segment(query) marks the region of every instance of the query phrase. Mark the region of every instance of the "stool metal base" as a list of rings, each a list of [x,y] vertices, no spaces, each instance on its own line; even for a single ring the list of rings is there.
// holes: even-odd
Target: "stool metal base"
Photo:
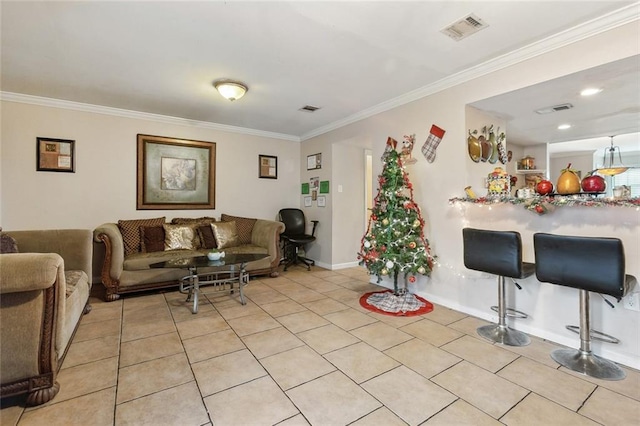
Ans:
[[[491,341],[510,346],[526,346],[530,344],[530,340],[529,336],[522,332],[497,324],[491,324],[477,328],[477,333],[482,337]]]
[[[591,352],[587,352],[575,349],[559,349],[551,352],[551,357],[559,364],[573,371],[592,377],[605,380],[621,380],[625,378],[626,374],[619,366],[612,362],[595,355]]]

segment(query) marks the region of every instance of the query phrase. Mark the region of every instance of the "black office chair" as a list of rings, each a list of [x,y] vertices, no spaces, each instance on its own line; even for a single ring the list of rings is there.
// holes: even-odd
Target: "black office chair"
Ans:
[[[496,231],[467,228],[463,228],[464,265],[470,269],[498,275],[498,306],[491,308],[498,312],[499,323],[479,327],[477,331],[480,336],[497,343],[512,346],[527,346],[530,342],[530,338],[525,333],[509,328],[506,323],[506,317],[527,318],[527,314],[506,307],[505,294],[505,277],[510,277],[517,288],[522,289],[514,279],[524,279],[534,274],[534,264],[522,262],[522,247],[520,233],[513,231]]]
[[[284,243],[284,250],[285,256],[284,260],[285,264],[284,270],[286,271],[289,266],[303,263],[310,271],[310,267],[316,263],[312,260],[299,255],[299,249],[304,248],[305,244],[315,241],[315,233],[316,227],[319,221],[315,220],[311,221],[313,224],[312,232],[310,235],[306,233],[306,222],[304,214],[302,210],[293,208],[280,209],[279,215],[280,221],[285,224],[285,231],[280,235]]]
[[[580,326],[565,326],[568,330],[580,333],[580,349],[559,349],[552,352],[551,356],[556,362],[565,367],[588,376],[606,380],[622,380],[626,373],[614,363],[591,353],[591,340],[595,339],[611,343],[619,343],[619,340],[612,336],[591,329],[590,320],[590,292],[613,296],[619,300],[626,295],[635,280],[633,276],[625,274],[625,257],[622,242],[616,238],[584,237],[556,235],[537,232],[534,236],[534,246],[536,261],[536,275],[539,281],[580,289]]]

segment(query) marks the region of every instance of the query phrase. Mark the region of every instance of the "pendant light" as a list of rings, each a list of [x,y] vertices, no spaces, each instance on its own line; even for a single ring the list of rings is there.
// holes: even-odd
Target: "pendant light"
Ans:
[[[598,173],[603,175],[612,176],[620,174],[625,172],[630,168],[623,165],[621,157],[620,148],[613,145],[613,140],[614,136],[610,136],[611,140],[611,146],[604,149],[603,163],[602,167],[598,168],[597,171]],[[617,161],[616,158],[616,151],[617,153]]]

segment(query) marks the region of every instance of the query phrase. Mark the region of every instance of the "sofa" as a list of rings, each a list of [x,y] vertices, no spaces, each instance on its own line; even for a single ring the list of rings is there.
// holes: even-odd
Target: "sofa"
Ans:
[[[101,281],[105,288],[105,301],[113,301],[119,299],[122,294],[177,286],[180,278],[186,276],[186,270],[178,268],[150,268],[151,264],[179,258],[203,256],[212,250],[219,250],[228,253],[249,253],[268,254],[267,258],[247,264],[246,269],[250,276],[266,275],[277,276],[281,257],[280,252],[280,235],[284,230],[284,224],[276,221],[250,218],[222,214],[220,220],[212,217],[188,218],[175,218],[169,221],[164,217],[148,219],[120,220],[116,223],[105,223],[94,229],[94,241],[104,244],[104,260],[102,264]]]
[[[89,298],[91,287],[93,244],[92,230],[65,229],[61,230],[39,230],[6,232],[1,234],[2,248],[0,255],[0,374],[1,381],[0,398],[28,393],[26,401],[27,405],[39,405],[51,400],[60,391],[56,376],[83,314],[90,312]]]

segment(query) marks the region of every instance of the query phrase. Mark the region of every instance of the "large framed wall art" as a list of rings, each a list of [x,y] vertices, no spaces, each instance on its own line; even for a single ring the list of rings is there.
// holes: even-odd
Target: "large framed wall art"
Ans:
[[[215,173],[216,143],[208,142],[138,134],[137,139],[137,210],[199,209],[215,209]]]

